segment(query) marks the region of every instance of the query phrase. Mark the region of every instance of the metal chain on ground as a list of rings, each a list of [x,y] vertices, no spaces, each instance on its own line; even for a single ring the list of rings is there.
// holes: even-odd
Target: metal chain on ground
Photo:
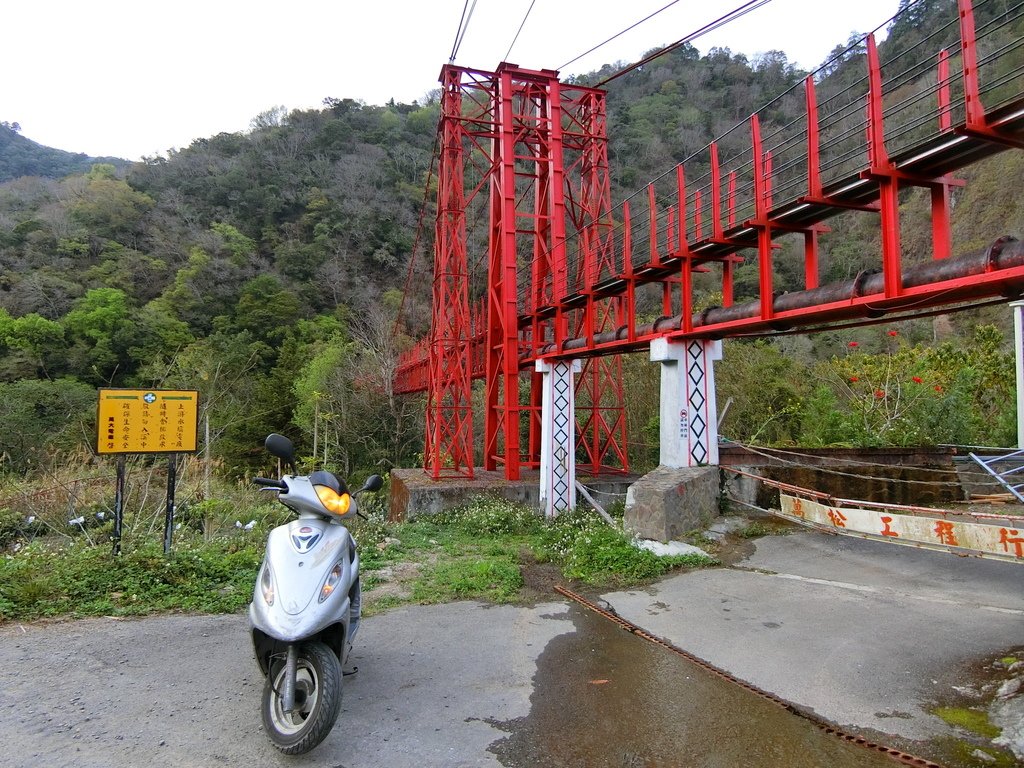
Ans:
[[[623,493],[607,491],[601,491],[586,485],[580,483],[590,494],[605,496],[619,498],[623,498],[627,495],[624,491]]]
[[[811,723],[821,730],[842,740],[886,756],[901,764],[918,768],[945,768],[941,764],[871,741],[863,737],[845,731],[812,713],[778,696],[740,679],[712,664],[645,630],[611,611],[602,608],[576,593],[560,585],[555,587],[555,591],[611,621],[632,634],[669,650],[723,680],[737,685]]]

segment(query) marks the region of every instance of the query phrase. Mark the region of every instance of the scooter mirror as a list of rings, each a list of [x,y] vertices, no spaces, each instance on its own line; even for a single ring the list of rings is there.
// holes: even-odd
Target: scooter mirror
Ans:
[[[295,463],[294,456],[294,447],[292,442],[287,438],[279,434],[274,433],[267,436],[265,442],[265,446],[268,451],[272,455],[285,461],[294,467]]]
[[[380,490],[383,486],[383,479],[378,475],[374,474],[367,478],[361,490],[373,492]]]

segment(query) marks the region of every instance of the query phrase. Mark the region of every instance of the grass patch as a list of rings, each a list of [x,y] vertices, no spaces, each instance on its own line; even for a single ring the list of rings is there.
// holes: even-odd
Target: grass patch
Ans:
[[[690,556],[661,557],[637,548],[620,528],[609,526],[591,510],[578,510],[548,522],[527,507],[502,499],[486,497],[427,519],[401,524],[387,522],[381,509],[351,525],[359,550],[368,614],[408,602],[434,603],[471,598],[498,603],[514,602],[525,594],[523,570],[537,563],[555,565],[566,580],[618,588],[649,581],[673,569],[714,564],[714,559]],[[241,510],[228,504],[205,502],[181,517],[171,554],[163,555],[158,527],[147,536],[125,537],[122,555],[114,557],[104,536],[39,536],[29,542],[19,538],[17,550],[0,557],[0,621],[62,616],[131,615],[175,611],[218,613],[241,611],[249,602],[269,529],[289,518],[288,511],[273,504],[248,507],[243,519],[256,521],[251,532],[234,525]],[[400,589],[387,589],[390,579],[405,579]]]
[[[1000,736],[1001,730],[989,721],[987,713],[982,711],[960,707],[940,707],[934,710],[934,714],[951,725],[963,728],[977,735],[990,739]]]
[[[596,586],[621,587],[649,581],[675,568],[714,565],[715,559],[692,555],[664,557],[637,548],[621,529],[608,526],[594,511],[581,509],[548,522],[529,508],[504,499],[484,497],[464,506],[405,524],[387,524],[377,518],[360,524],[354,532],[360,545],[362,569],[373,574],[398,560],[409,560],[425,564],[408,586],[409,602],[434,603],[460,599],[477,599],[500,603],[517,601],[524,586],[523,569],[533,562],[554,564],[565,579]],[[366,598],[371,611],[378,608],[373,591]],[[389,604],[394,604],[395,594],[384,592]]]
[[[261,556],[256,546],[248,541],[220,542],[219,546],[208,544],[179,546],[167,557],[156,543],[126,550],[121,556],[112,556],[109,546],[93,546],[78,542],[54,550],[37,540],[17,554],[0,559],[0,620],[62,616],[135,615],[165,611],[192,611],[208,613],[234,612],[244,607],[250,599]]]
[[[501,558],[474,558],[470,557],[451,562],[440,562],[425,570],[414,584],[412,590],[412,597],[415,602],[424,604],[445,602],[461,599],[481,599],[496,603],[507,603],[515,601],[524,582],[518,563]]]
[[[624,586],[654,579],[675,568],[714,565],[717,561],[697,555],[685,555],[662,557],[636,547],[629,536],[619,529],[607,525],[593,512],[584,510],[564,514],[546,526],[542,532],[540,546],[534,551],[540,561],[550,561],[559,565],[566,578],[589,584],[601,584]]]
[[[754,521],[737,531],[738,536],[745,539],[758,538],[765,536],[780,535],[789,535],[790,529],[780,526],[758,521]]]

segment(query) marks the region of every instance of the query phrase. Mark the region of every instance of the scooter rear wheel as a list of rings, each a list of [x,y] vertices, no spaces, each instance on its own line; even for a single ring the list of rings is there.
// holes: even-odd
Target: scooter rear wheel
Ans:
[[[302,645],[298,651],[294,710],[288,714],[284,712],[280,695],[284,688],[285,664],[273,664],[264,686],[261,710],[262,720],[268,736],[276,748],[286,754],[293,755],[308,752],[322,742],[332,728],[340,711],[343,674],[338,658],[324,643],[315,642]]]

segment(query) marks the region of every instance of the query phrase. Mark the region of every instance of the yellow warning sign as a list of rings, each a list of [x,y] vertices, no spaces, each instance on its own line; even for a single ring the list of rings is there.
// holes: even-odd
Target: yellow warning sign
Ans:
[[[198,391],[184,390],[100,389],[98,395],[98,427],[97,454],[195,452],[197,448]]]

